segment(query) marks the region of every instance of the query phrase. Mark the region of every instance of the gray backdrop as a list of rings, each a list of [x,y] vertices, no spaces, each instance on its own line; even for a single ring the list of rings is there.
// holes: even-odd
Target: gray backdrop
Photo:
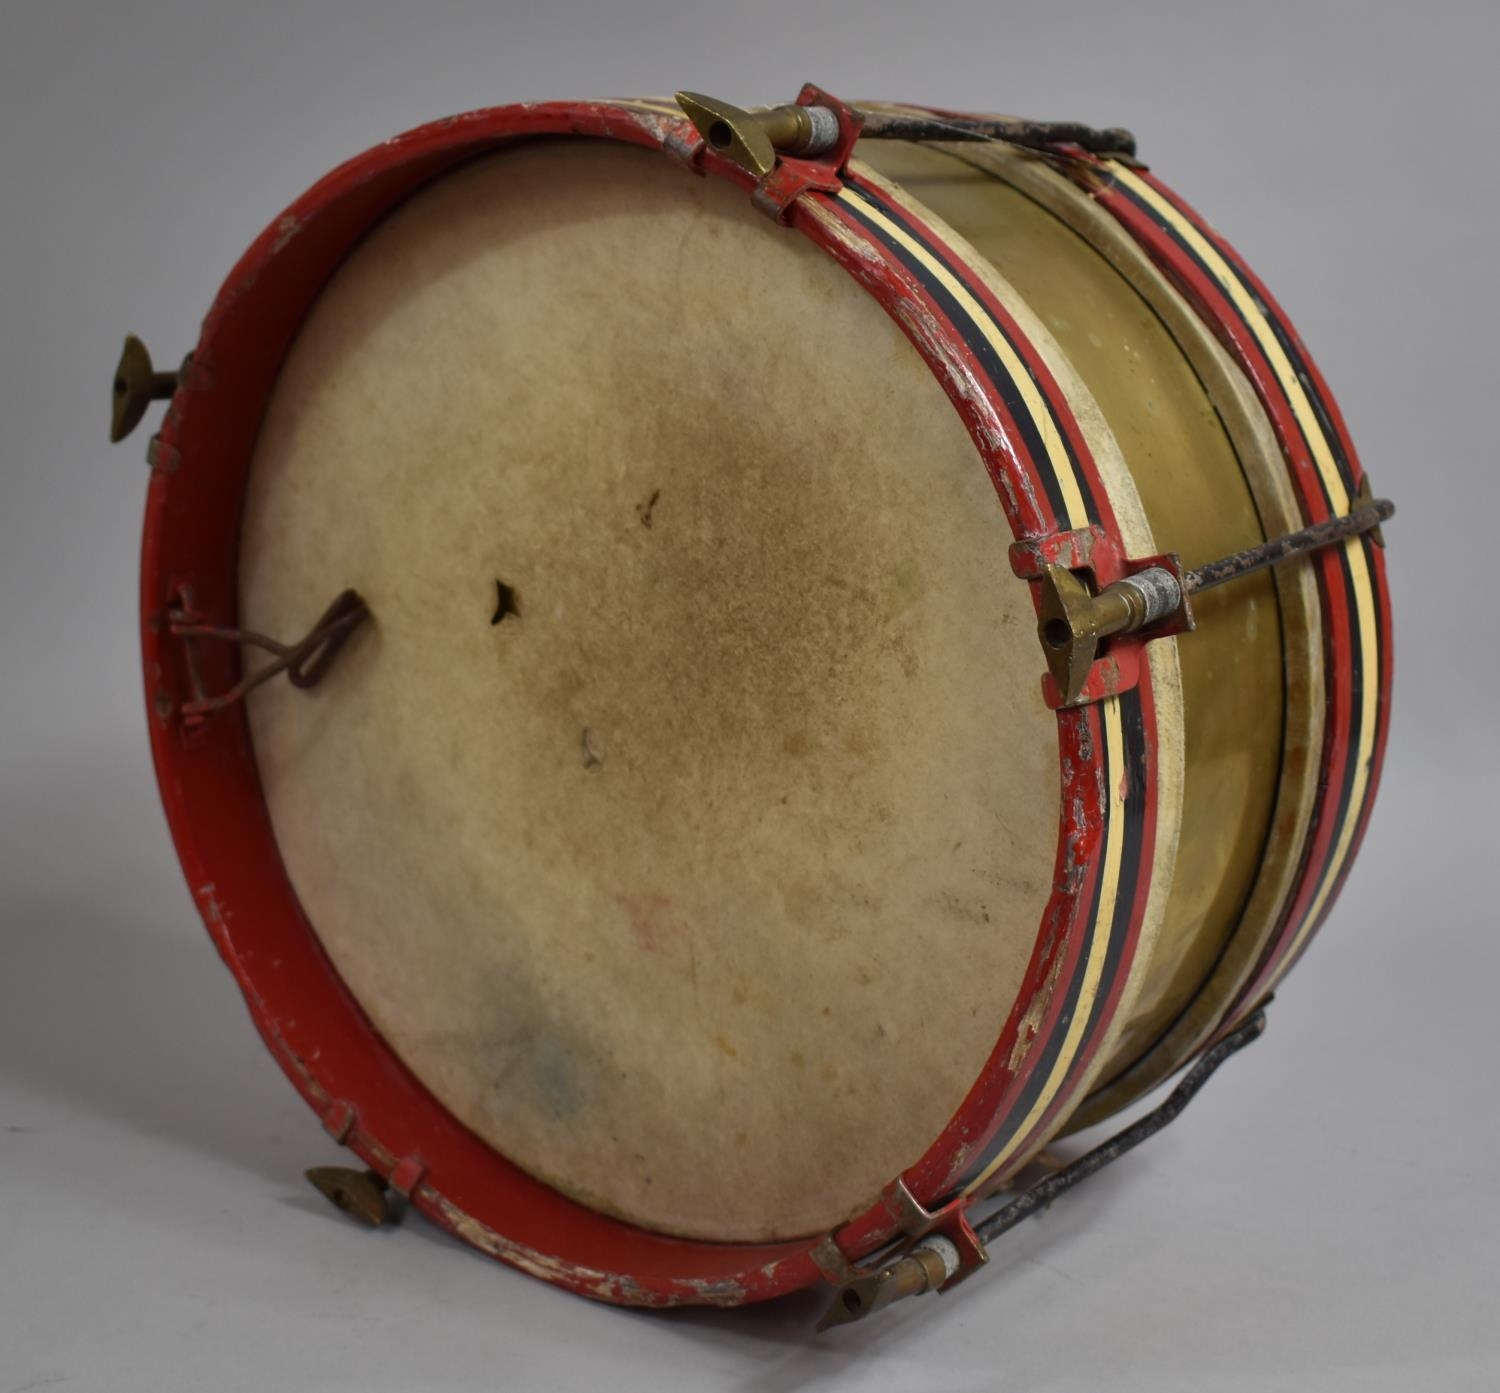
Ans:
[[[1500,1131],[1495,1120],[1496,1021],[1494,627],[1495,192],[1492,70],[1500,38],[1494,3],[841,4],[73,3],[7,5],[0,33],[4,480],[0,511],[0,1393],[52,1385],[91,1389],[793,1388],[1490,1389],[1500,1380]],[[697,88],[747,102],[787,98],[808,78],[839,92],[1132,125],[1152,163],[1234,240],[1283,301],[1335,387],[1377,486],[1401,505],[1388,531],[1398,647],[1395,719],[1385,786],[1362,856],[1328,930],[1273,1007],[1267,1039],[1228,1067],[1181,1125],[999,1246],[989,1273],[956,1296],[913,1301],[868,1326],[815,1340],[816,1297],[740,1313],[638,1314],[591,1306],[478,1257],[419,1220],[372,1236],[336,1216],[302,1184],[301,1167],[339,1155],[265,1055],[184,891],[159,811],[140,712],[135,592],[145,430],[114,451],[105,444],[105,383],[127,328],[170,361],[187,348],[220,280],[251,237],[299,191],[343,158],[428,117],[507,100]]]

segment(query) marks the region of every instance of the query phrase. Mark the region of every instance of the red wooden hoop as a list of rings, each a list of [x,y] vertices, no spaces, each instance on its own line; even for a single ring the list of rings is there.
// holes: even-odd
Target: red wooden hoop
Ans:
[[[839,1258],[817,1240],[747,1245],[692,1242],[642,1230],[582,1207],[525,1173],[458,1123],[387,1047],[341,982],[300,907],[275,845],[243,713],[233,709],[194,729],[178,718],[189,685],[181,649],[167,633],[166,612],[187,594],[199,612],[233,625],[241,506],[256,432],[284,354],[322,286],[358,239],[401,199],[460,162],[525,136],[576,134],[663,148],[697,170],[751,185],[750,176],[703,148],[687,123],[631,104],[556,104],[499,107],[432,123],[360,155],[316,184],[256,240],[229,276],[205,321],[198,347],[149,454],[153,467],[144,527],[141,604],[144,668],[152,745],[166,813],[194,898],[272,1053],[329,1130],[444,1228],[528,1272],[592,1297],[631,1304],[734,1303],[768,1298],[810,1283]],[[1101,866],[1106,789],[1100,709],[1092,706],[1058,713],[1065,780],[1055,888],[1021,989],[986,1069],[944,1132],[886,1195],[837,1234],[837,1250],[850,1259],[868,1254],[911,1220],[898,1198],[934,1206],[952,1189],[1021,1098],[1047,1042],[1064,1026],[1065,985],[1078,973]],[[839,260],[902,326],[948,389],[989,467],[1018,538],[1038,540],[1066,529],[1037,488],[1041,463],[1028,457],[1002,400],[977,386],[973,355],[920,285],[825,192],[810,190],[787,209],[784,219]],[[1078,466],[1106,536],[1119,551],[1114,518],[1071,414],[1042,360],[1010,324],[1078,452]],[[1143,817],[1142,861],[1148,868],[1155,821],[1155,738],[1145,664],[1140,680],[1147,754],[1135,776]],[[1070,1062],[1060,1106],[1107,1027],[1119,987],[1104,995],[1092,1032]],[[203,679],[213,690],[233,685],[238,657],[227,648],[203,654]],[[1116,963],[1123,983],[1148,891],[1141,880]],[[972,289],[998,317],[1006,313],[977,281]],[[908,213],[907,225],[947,251]],[[1041,1022],[1026,1021],[1035,1003],[1043,1004]]]

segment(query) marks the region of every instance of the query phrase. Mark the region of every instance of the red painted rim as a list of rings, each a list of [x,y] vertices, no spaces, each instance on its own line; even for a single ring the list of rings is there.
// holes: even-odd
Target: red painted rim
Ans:
[[[217,623],[235,623],[238,538],[244,490],[259,421],[285,353],[322,285],[362,234],[403,198],[456,164],[520,136],[576,134],[663,148],[706,172],[749,186],[748,175],[703,149],[686,122],[632,104],[560,103],[493,108],[430,124],[366,152],[320,181],[258,238],[231,273],[206,319],[193,360],[152,448],[141,579],[142,642],[151,739],[166,815],[193,895],[267,1045],[326,1126],[443,1227],[518,1267],[586,1295],[631,1304],[736,1303],[770,1297],[816,1281],[815,1240],[747,1245],[683,1241],[624,1224],[575,1203],[520,1170],[455,1120],[382,1041],[333,969],[298,903],[275,844],[241,707],[189,732],[175,714],[189,689],[181,649],[165,632],[165,612],[187,589],[197,610]],[[1131,710],[1139,709],[1140,758],[1109,767],[1100,705],[1059,712],[1065,808],[1053,891],[1020,995],[1003,1024],[987,1067],[941,1136],[901,1178],[918,1203],[931,1206],[953,1190],[1010,1125],[1007,1146],[1020,1147],[1036,1129],[1016,1130],[1043,1066],[1067,1074],[1048,1117],[1066,1102],[1109,1024],[1144,915],[1156,811],[1155,732],[1149,678],[1143,663]],[[845,207],[834,193],[807,193],[792,206],[788,222],[835,257],[893,316],[931,365],[968,425],[1018,538],[1041,538],[1070,528],[1047,503],[1046,464],[1027,450],[1024,429],[955,320],[893,248],[863,225],[873,209],[953,263],[982,307],[1012,338],[1067,440],[1093,525],[1119,549],[1114,517],[1076,421],[1042,358],[986,288],[914,213],[867,185],[864,208]],[[1102,929],[1093,922],[1104,847],[1109,774],[1128,782],[1137,876],[1123,912]],[[1110,972],[1077,1051],[1052,1058],[1068,1025],[1069,990],[1087,953],[1108,948]],[[838,1232],[838,1247],[851,1259],[869,1253],[897,1231],[899,1212],[882,1201]],[[230,686],[239,676],[238,656],[228,647],[203,654],[203,679],[212,690]]]

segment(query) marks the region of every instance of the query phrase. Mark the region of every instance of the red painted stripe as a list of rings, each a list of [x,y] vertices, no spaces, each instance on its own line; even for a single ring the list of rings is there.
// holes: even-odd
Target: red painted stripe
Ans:
[[[892,204],[892,212],[908,231],[937,251],[955,277],[997,321],[1055,413],[1056,419],[1071,447],[1081,476],[1081,491],[1092,501],[1101,525],[1118,541],[1118,524],[1106,490],[1078,422],[1048,366],[1027,335],[985,282],[975,275],[967,259],[960,257],[938,234],[906,208]],[[1072,1102],[1074,1093],[1109,1029],[1130,974],[1150,894],[1158,809],[1155,793],[1157,733],[1149,676],[1144,666],[1139,686],[1149,788],[1140,792],[1146,797],[1134,900],[1124,949],[1103,1004],[1051,1106],[1016,1152],[1022,1154],[1030,1139],[1042,1134]],[[849,182],[880,192],[851,174]],[[1111,926],[1102,926],[1096,931],[1108,933]],[[1102,720],[1096,737],[1102,741]],[[1000,1118],[990,1132],[999,1131]]]
[[[1231,244],[1216,231],[1182,198],[1147,171],[1140,171],[1139,176],[1193,225],[1196,229],[1238,273],[1268,312],[1294,340],[1310,377],[1313,392],[1318,398],[1334,427],[1338,443],[1353,474],[1356,487],[1363,476],[1362,466],[1338,404],[1300,335],[1267,287]]]
[[[1309,522],[1331,517],[1321,478],[1288,401],[1264,354],[1226,295],[1153,220],[1126,197],[1107,188],[1094,192],[1094,197],[1120,221],[1184,295],[1246,372],[1273,425]],[[1286,913],[1262,965],[1273,965],[1295,938],[1326,871],[1336,840],[1336,801],[1329,792],[1340,788],[1351,753],[1348,742],[1354,708],[1350,665],[1352,616],[1345,601],[1342,564],[1336,554],[1323,553],[1315,559],[1325,620],[1328,706],[1319,794],[1309,834],[1309,842]],[[1250,991],[1264,990],[1259,969]],[[1233,1019],[1242,1003],[1237,1003],[1225,1019]],[[1248,991],[1241,1002],[1253,1000]]]
[[[975,274],[967,259],[957,254],[943,238],[904,207],[892,202],[892,211],[909,232],[932,246],[967,290],[999,324],[1027,368],[1043,397],[1051,404],[1082,475],[1082,492],[1093,501],[1101,525],[1117,540],[1118,526],[1108,495],[1080,427],[1050,369],[1029,338],[986,283]],[[851,173],[848,182],[884,197],[875,185]],[[1053,530],[1064,530],[1071,526],[1066,520],[1056,520]]]
[[[867,181],[849,180],[870,191],[892,218],[939,256],[955,279],[993,316],[1054,413],[1058,425],[1071,445],[1078,468],[1080,491],[1091,497],[1097,516],[1112,536],[1118,537],[1118,524],[1084,436],[1059,385],[1034,345],[990,289],[934,230]],[[968,1099],[939,1143],[904,1177],[914,1193],[923,1192],[936,1179],[939,1192],[963,1173],[963,1165],[941,1164],[942,1153],[980,1152],[1006,1121],[1007,1101],[1013,1106],[1045,1051],[1045,1039],[1056,1028],[1067,994],[1060,985],[1082,968],[1083,924],[1069,936],[1076,941],[1054,994],[1047,1018],[1020,1071],[1012,1074],[1004,1062],[1012,1052],[1013,1039],[1003,1038],[990,1060],[996,1083],[1003,1084],[1002,1099],[976,1136],[969,1121]],[[1139,791],[1143,799],[1141,844],[1135,879],[1136,886],[1123,949],[1101,1009],[1093,1011],[1094,1024],[1045,1118],[1052,1119],[1066,1105],[1103,1039],[1128,980],[1149,896],[1157,817],[1154,776],[1156,744],[1155,708],[1144,673],[1141,684],[1143,736],[1146,746],[1148,788]],[[1074,913],[1088,910],[1103,858],[1103,844],[1100,838],[1090,869],[1086,894],[1075,900]],[[913,292],[934,315],[942,313],[897,261],[889,261],[892,270],[907,279]],[[1092,707],[1090,729],[1094,751],[1102,749],[1103,723]],[[864,231],[834,200],[824,201],[853,230]],[[986,392],[996,412],[1009,420],[1003,402]],[[1048,518],[1048,531],[1066,527],[1066,521]],[[1059,876],[1065,874],[1066,853],[1060,849]],[[1037,471],[1044,462],[1027,462],[1039,486]],[[1110,933],[1113,925],[1101,925],[1094,932]]]
[[[1149,900],[1156,834],[1158,804],[1152,789],[1144,810],[1139,871],[1124,957],[1109,990],[1095,1029],[1079,1053],[1054,1103],[1014,1150],[1015,1156],[1024,1158],[1045,1141],[1050,1131],[1064,1119],[1066,1110],[1082,1084],[1115,1015],[1128,980]],[[1136,691],[1140,700],[1148,770],[1154,772],[1157,766],[1157,732],[1154,700],[1148,675],[1144,673]]]
[[[931,367],[946,361],[961,367],[964,377],[979,389],[979,397],[945,378],[942,385],[964,421],[986,467],[1012,530],[1022,536],[1044,535],[1068,526],[1051,516],[1037,466],[1024,447],[1018,427],[1004,400],[986,386],[984,370],[932,297],[886,250],[870,240],[864,227],[832,197],[810,193],[794,207],[791,225],[840,262],[865,288],[886,303],[879,282],[899,281],[903,299],[920,304],[923,315],[895,314],[899,326]],[[878,270],[836,237],[830,235],[816,219],[803,214],[802,203],[814,201],[838,220],[860,244],[878,258]],[[1025,477],[1028,486],[1019,488],[1012,474]],[[991,432],[991,424],[999,424],[999,438]]]
[[[1365,672],[1365,680],[1378,680],[1375,727],[1371,763],[1360,809],[1349,814],[1359,819],[1342,866],[1328,896],[1319,923],[1314,926],[1297,955],[1298,959],[1327,918],[1343,887],[1363,840],[1378,789],[1388,740],[1393,671],[1390,599],[1382,550],[1373,545],[1366,548],[1377,617],[1378,669]],[[1144,173],[1142,177],[1207,239],[1244,280],[1268,311],[1294,340],[1308,376],[1308,390],[1316,395],[1337,437],[1337,443],[1349,469],[1355,489],[1364,478],[1364,472],[1340,408],[1304,342],[1269,290],[1234,248],[1187,203],[1153,176]],[[1235,1014],[1255,1004],[1261,995],[1294,964],[1274,949],[1239,1003]]]
[[[1365,655],[1364,680],[1379,682],[1376,699],[1376,720],[1370,766],[1360,807],[1346,815],[1359,818],[1334,886],[1323,906],[1322,916],[1298,951],[1299,959],[1331,912],[1355,862],[1368,825],[1382,774],[1391,722],[1392,651],[1391,646],[1391,592],[1386,584],[1385,559],[1377,546],[1366,547],[1374,596],[1379,663],[1371,663],[1372,654]],[[1268,312],[1293,339],[1307,374],[1307,390],[1316,397],[1336,435],[1338,448],[1348,464],[1352,491],[1366,477],[1342,410],[1299,333],[1274,296],[1241,255],[1183,199],[1151,174],[1142,174],[1145,181],[1189,220],[1246,282]],[[1284,960],[1285,947],[1273,951],[1236,1009],[1249,1008],[1294,964]]]
[[[1097,807],[1098,785],[1092,778],[1102,747],[1103,731],[1097,707],[1059,713],[1059,737],[1069,778],[1062,788],[1063,825],[1054,875],[1054,890],[1026,976],[984,1070],[938,1139],[902,1177],[916,1198],[925,1204],[944,1194],[964,1167],[964,1159],[981,1151],[999,1129],[1045,1052],[1045,1042],[1056,1031],[1067,993],[1064,985],[1081,969],[1094,888],[1101,870],[1103,811]],[[1007,463],[1028,472],[1035,486],[1029,491],[996,487],[1014,529],[1029,523],[1037,536],[1065,527],[1047,511],[1036,464],[1021,450],[1015,424],[1002,400],[986,385],[983,372],[935,302],[894,257],[868,240],[864,229],[833,198],[811,195],[865,246],[881,256],[880,277],[900,281],[903,294],[921,304],[927,324],[898,316],[904,331],[930,362],[936,356],[959,360],[981,392],[990,415],[1003,424]],[[793,222],[868,285],[877,272],[849,246],[798,210]],[[985,415],[970,394],[944,383],[992,472],[1003,462],[993,460]],[[873,1210],[839,1231],[839,1242],[846,1252],[865,1250],[892,1230]],[[1012,1066],[1030,1005],[1045,995],[1049,1004],[1017,1066]],[[936,355],[928,326],[947,327]],[[1013,508],[1009,492],[1027,500],[1028,518]],[[1084,818],[1075,821],[1073,810],[1082,808]]]

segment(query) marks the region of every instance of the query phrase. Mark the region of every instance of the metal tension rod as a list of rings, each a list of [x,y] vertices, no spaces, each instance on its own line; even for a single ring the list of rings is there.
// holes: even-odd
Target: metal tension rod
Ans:
[[[353,630],[369,616],[368,606],[355,590],[347,589],[336,598],[304,638],[293,644],[285,644],[254,631],[195,623],[180,609],[169,615],[169,631],[173,637],[188,640],[210,639],[260,648],[275,655],[274,661],[245,677],[221,695],[209,696],[204,689],[193,648],[188,645],[188,668],[195,697],[181,706],[182,718],[194,724],[242,699],[251,691],[285,670],[293,685],[304,690],[317,684]]]
[[[1317,550],[1365,533],[1378,531],[1380,524],[1394,516],[1395,506],[1390,500],[1374,499],[1359,505],[1346,516],[1325,521],[1185,572],[1184,587],[1190,595],[1272,566],[1290,558]]]
[[[1217,1069],[1235,1053],[1261,1036],[1266,1027],[1265,1009],[1258,1009],[1246,1022],[1209,1049],[1188,1072],[1164,1102],[1123,1131],[1041,1181],[975,1227],[981,1241],[992,1241],[1123,1155],[1173,1122]]]
[[[1136,138],[1125,128],[1097,129],[1081,123],[1064,121],[1051,122],[1009,117],[978,118],[878,113],[867,113],[859,135],[864,138],[918,141],[995,141],[1041,150],[1063,144],[1075,145],[1093,154],[1135,156]]]
[[[837,146],[839,135],[838,117],[828,107],[791,104],[746,109],[704,94],[684,91],[675,94],[678,103],[706,143],[761,179],[772,171],[780,154],[812,158]],[[861,138],[919,141],[998,141],[1045,152],[1068,143],[1091,153],[1135,156],[1136,142],[1130,131],[1115,127],[1101,131],[1078,122],[1046,122],[1010,117],[978,118],[862,112]]]
[[[1043,571],[1038,631],[1049,667],[1065,705],[1077,700],[1083,691],[1101,642],[1110,636],[1135,632],[1169,619],[1180,612],[1191,595],[1369,532],[1380,542],[1379,526],[1394,515],[1395,505],[1388,500],[1361,497],[1349,515],[1321,522],[1183,573],[1181,581],[1168,568],[1156,565],[1116,581],[1095,595],[1080,576],[1060,565],[1047,565]]]
[[[1119,1133],[1031,1187],[973,1228],[980,1244],[988,1244],[1173,1122],[1218,1068],[1235,1053],[1262,1035],[1267,1021],[1263,1007],[1205,1052],[1163,1103]],[[817,1328],[855,1322],[904,1297],[942,1288],[952,1274],[935,1258],[935,1243],[947,1242],[938,1234],[921,1239],[910,1251],[873,1270],[856,1275],[841,1286]]]

